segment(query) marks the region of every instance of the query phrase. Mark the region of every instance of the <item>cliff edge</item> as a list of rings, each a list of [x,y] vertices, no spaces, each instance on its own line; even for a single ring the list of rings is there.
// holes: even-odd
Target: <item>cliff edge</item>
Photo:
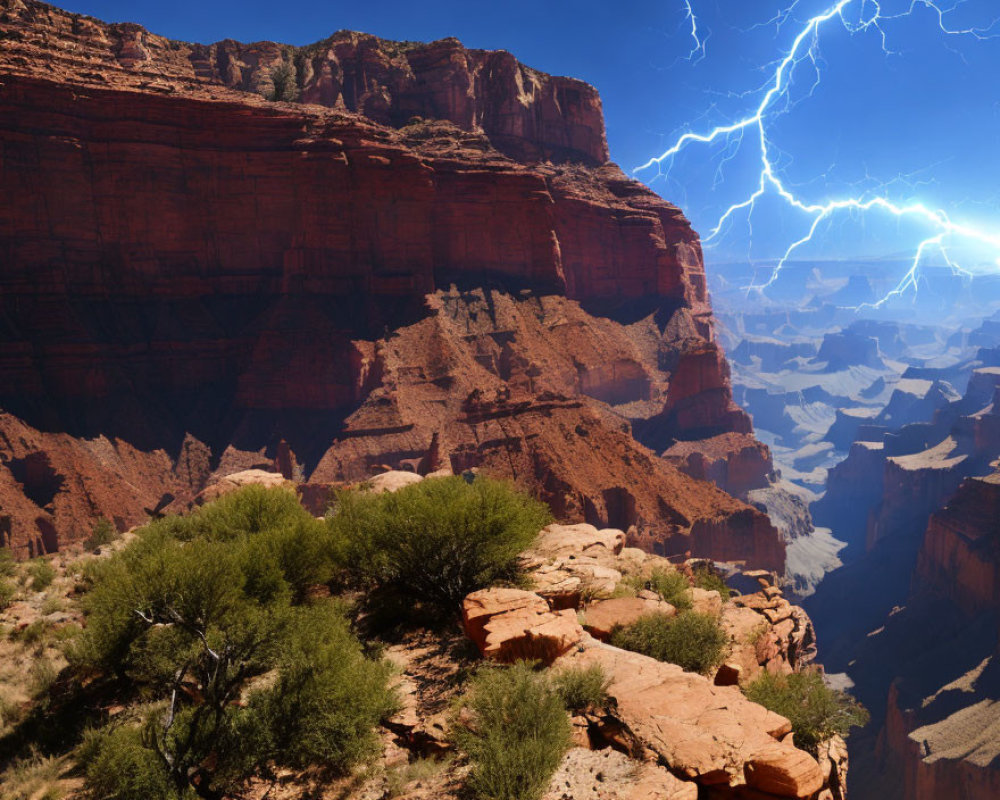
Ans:
[[[628,529],[633,540],[666,555],[700,555],[782,570],[785,546],[765,515],[709,484],[684,474],[657,454],[676,443],[715,438],[740,452],[753,440],[749,418],[733,404],[727,365],[715,338],[699,240],[682,213],[609,163],[599,96],[590,85],[524,68],[510,54],[468,50],[452,39],[421,46],[346,32],[304,49],[272,43],[196,45],[171,41],[131,24],[109,25],[35,2],[1,0],[0,16],[0,196],[16,200],[0,207],[0,537],[22,555],[50,552],[82,538],[102,515],[123,530],[165,509],[182,508],[215,479],[251,467],[280,471],[320,508],[330,488],[391,468],[426,472],[483,469],[516,480],[549,502],[560,519]],[[270,102],[280,74],[293,75],[295,102]]]

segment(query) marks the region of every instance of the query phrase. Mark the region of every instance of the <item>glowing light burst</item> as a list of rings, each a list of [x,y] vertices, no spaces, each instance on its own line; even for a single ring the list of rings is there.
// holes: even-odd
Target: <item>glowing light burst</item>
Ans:
[[[888,184],[881,185],[882,192],[821,202],[808,202],[789,188],[779,173],[768,133],[769,122],[792,109],[796,102],[790,94],[796,68],[808,61],[815,77],[805,96],[812,96],[821,83],[819,52],[820,30],[829,23],[842,25],[851,34],[872,33],[879,37],[883,52],[890,53],[885,25],[913,14],[919,8],[933,12],[941,32],[947,36],[969,37],[979,40],[995,38],[993,31],[1000,19],[985,27],[950,28],[946,17],[958,4],[945,9],[935,0],[911,0],[906,9],[886,14],[877,0],[840,0],[804,23],[785,56],[770,66],[774,70],[760,88],[734,97],[761,96],[758,105],[744,118],[703,132],[689,131],[681,134],[670,148],[633,170],[637,173],[656,167],[663,173],[668,173],[676,156],[691,146],[725,143],[728,149],[716,174],[716,185],[721,181],[721,169],[748,140],[758,144],[761,168],[758,186],[748,197],[728,207],[704,241],[710,244],[740,212],[745,212],[752,239],[753,214],[760,199],[771,193],[812,221],[805,235],[789,244],[766,283],[748,288],[762,290],[773,284],[792,255],[813,240],[821,225],[839,214],[875,212],[915,221],[928,229],[928,236],[918,243],[908,270],[893,289],[871,306],[876,308],[912,289],[916,295],[922,262],[929,252],[937,252],[956,275],[972,276],[973,269],[962,267],[950,254],[950,249],[959,245],[975,246],[990,253],[990,268],[1000,273],[1000,233],[953,221],[945,211],[916,202],[897,202],[884,195]],[[796,0],[762,25],[775,26],[778,31],[790,21],[801,0]],[[699,39],[697,21],[689,0],[684,0],[696,45],[689,58],[704,52],[704,40]]]

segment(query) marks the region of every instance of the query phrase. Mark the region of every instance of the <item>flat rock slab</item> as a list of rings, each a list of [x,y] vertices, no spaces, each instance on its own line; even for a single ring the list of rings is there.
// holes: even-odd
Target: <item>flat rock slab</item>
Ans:
[[[660,613],[670,616],[676,616],[676,610],[672,605],[661,600],[642,597],[629,597],[625,598],[616,598],[595,602],[587,608],[583,625],[586,631],[601,641],[607,641],[616,626],[626,626],[632,624],[641,617],[649,614]]]
[[[611,748],[595,751],[575,747],[565,755],[542,800],[698,800],[698,784],[678,779],[663,768],[651,763],[639,764],[628,756]]]
[[[610,681],[609,694],[617,704],[616,714],[649,757],[661,763],[677,776],[708,786],[744,786],[785,798],[808,798],[823,787],[824,776],[819,765],[809,754],[779,740],[792,730],[788,720],[746,699],[736,686],[715,686],[703,676],[685,672],[680,667],[608,646],[588,637],[558,661],[561,667],[587,667],[598,663]]]

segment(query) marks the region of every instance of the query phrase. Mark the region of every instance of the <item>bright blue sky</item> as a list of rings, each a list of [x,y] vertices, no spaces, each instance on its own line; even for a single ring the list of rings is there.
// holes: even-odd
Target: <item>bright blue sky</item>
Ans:
[[[585,79],[601,90],[612,156],[627,172],[668,147],[680,131],[706,129],[752,112],[758,100],[730,96],[760,86],[770,73],[760,68],[783,56],[805,20],[836,0],[799,0],[794,17],[779,30],[763,23],[790,0],[691,0],[702,32],[710,32],[704,58],[696,63],[685,59],[693,45],[683,0],[513,0],[485,3],[468,0],[384,0],[342,3],[306,0],[66,0],[59,5],[109,21],[135,21],[171,38],[207,42],[229,37],[245,41],[269,39],[304,45],[343,28],[367,31],[387,38],[429,40],[454,35],[471,47],[506,49],[534,68]],[[892,199],[915,200],[946,209],[953,218],[1000,229],[1000,147],[1000,41],[943,35],[936,14],[921,5],[910,17],[884,23],[887,45],[897,53],[886,57],[877,31],[850,36],[836,19],[819,31],[824,74],[820,87],[770,127],[774,143],[784,154],[779,163],[784,180],[805,199],[815,203],[861,191],[850,186],[870,176],[869,183],[912,174],[888,188]],[[720,147],[694,146],[676,160],[669,179],[654,179],[654,171],[640,175],[664,196],[682,206],[703,234],[709,231],[723,208],[744,198],[756,181],[760,153],[751,143],[718,174]],[[840,222],[799,254],[805,257],[875,256],[912,249],[914,227],[867,216],[862,224]],[[753,258],[776,257],[808,228],[808,219],[775,209],[776,203],[763,203],[754,224]],[[995,0],[969,0],[944,19],[954,28],[989,25],[1000,11]],[[745,257],[749,248],[748,228],[742,217],[709,256],[715,261]],[[846,14],[872,13],[873,0],[851,0]],[[810,71],[802,66],[793,95],[801,97],[810,84]],[[911,0],[881,0],[884,15],[909,7]]]

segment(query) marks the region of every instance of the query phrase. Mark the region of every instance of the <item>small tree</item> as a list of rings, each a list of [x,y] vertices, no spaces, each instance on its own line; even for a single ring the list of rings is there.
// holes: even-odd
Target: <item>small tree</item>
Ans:
[[[36,558],[29,563],[27,567],[27,573],[29,588],[33,591],[43,591],[51,585],[56,576],[56,572],[54,568],[48,561],[43,558]]]
[[[268,101],[293,102],[298,98],[299,93],[296,69],[292,63],[282,61],[270,70],[261,84],[261,92]]]
[[[632,587],[638,590],[647,589],[658,593],[664,601],[669,603],[679,610],[686,610],[692,607],[690,591],[691,586],[686,575],[674,569],[654,568],[648,575],[630,577],[628,581]]]
[[[114,676],[146,704],[136,712],[141,722],[128,733],[107,732],[87,776],[93,787],[116,785],[116,763],[141,763],[144,776],[152,763],[173,797],[193,792],[204,798],[220,798],[253,775],[271,776],[274,765],[291,766],[313,763],[341,773],[374,750],[373,726],[395,706],[392,692],[387,688],[388,667],[365,658],[341,611],[330,602],[304,604],[305,585],[329,572],[329,567],[303,564],[290,550],[300,545],[309,553],[320,551],[327,538],[325,527],[311,520],[289,492],[250,487],[184,518],[169,518],[149,526],[136,541],[95,570],[93,588],[87,598],[88,626],[70,656],[78,671]],[[129,797],[130,785],[122,785],[120,796]]]
[[[834,735],[846,736],[852,727],[862,727],[868,723],[869,715],[865,707],[849,695],[826,686],[819,672],[810,671],[781,676],[765,672],[744,687],[744,694],[751,700],[786,718],[791,722],[797,746],[815,755],[818,744]]]
[[[593,664],[587,667],[575,667],[563,669],[552,676],[552,684],[568,711],[580,712],[603,706],[607,701],[610,682],[600,664]]]
[[[562,701],[545,675],[534,672],[530,664],[520,662],[508,668],[487,667],[481,670],[473,680],[463,706],[471,713],[469,723],[456,725],[456,740],[473,763],[468,785],[476,797],[492,800],[535,800],[541,796],[570,744],[570,725]]]
[[[661,661],[677,664],[687,671],[706,674],[720,663],[727,643],[727,637],[716,616],[694,612],[686,612],[674,617],[659,613],[649,614],[641,617],[630,625],[617,628],[612,632],[610,643],[614,646],[648,655]]]
[[[95,552],[101,547],[109,545],[118,538],[118,533],[112,524],[106,518],[102,517],[94,524],[90,535],[84,543],[84,549],[90,552]]]
[[[467,594],[500,582],[516,580],[520,573],[518,558],[551,518],[546,506],[504,482],[480,477],[469,483],[460,477],[427,479],[392,493],[347,492],[339,495],[337,511],[328,521],[341,549],[343,561],[360,585],[403,597],[409,605],[427,607],[436,612],[455,613]]]
[[[731,591],[719,571],[713,566],[709,564],[702,564],[695,567],[693,571],[693,579],[694,585],[698,588],[709,591],[717,591],[724,601],[730,597]]]

